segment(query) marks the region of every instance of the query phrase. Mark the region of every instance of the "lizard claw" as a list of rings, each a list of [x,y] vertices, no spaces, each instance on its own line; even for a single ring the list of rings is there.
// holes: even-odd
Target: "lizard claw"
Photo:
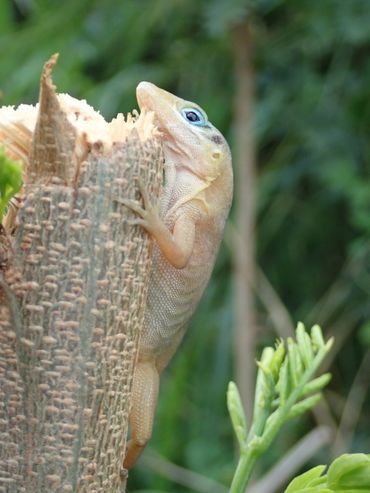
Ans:
[[[146,221],[143,219],[139,219],[139,218],[137,219],[131,219],[127,220],[127,223],[132,226],[141,226],[145,228],[146,224]]]
[[[140,192],[141,195],[144,203],[144,207],[146,210],[149,209],[153,208],[152,204],[151,204],[147,190],[141,178],[139,176],[138,180],[138,184]]]
[[[145,217],[145,214],[146,210],[138,204],[135,200],[127,199],[120,199],[119,202],[120,204],[124,205],[137,214],[142,217]]]
[[[138,184],[144,207],[141,206],[137,201],[129,199],[120,199],[119,203],[124,205],[139,216],[139,218],[127,221],[132,225],[139,225],[143,227],[148,231],[151,232],[155,231],[158,227],[158,225],[161,221],[159,217],[159,207],[156,205],[152,205],[147,191],[140,177],[138,180]]]

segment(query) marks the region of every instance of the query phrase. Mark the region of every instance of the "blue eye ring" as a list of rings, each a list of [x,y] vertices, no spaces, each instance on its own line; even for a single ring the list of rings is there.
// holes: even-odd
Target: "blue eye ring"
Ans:
[[[201,111],[196,108],[185,108],[181,110],[182,117],[183,116],[186,120],[187,122],[193,125],[200,126],[204,126],[207,124],[207,120],[205,116]]]

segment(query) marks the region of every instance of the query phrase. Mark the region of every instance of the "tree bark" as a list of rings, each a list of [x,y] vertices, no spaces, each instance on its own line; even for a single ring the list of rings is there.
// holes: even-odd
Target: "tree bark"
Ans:
[[[73,107],[66,111],[52,85],[50,74],[55,58],[45,65],[41,79],[40,102],[26,170],[24,201],[17,218],[18,223],[12,243],[10,260],[5,261],[1,275],[0,338],[0,493],[49,493],[92,492],[116,493],[122,489],[122,463],[125,452],[132,377],[143,318],[151,259],[151,240],[141,227],[130,225],[127,219],[133,215],[121,202],[123,198],[138,198],[138,177],[145,185],[154,201],[159,196],[163,161],[160,143],[149,119],[129,124],[122,139],[107,145],[107,139],[97,139],[80,129],[81,115],[71,124]],[[140,125],[147,125],[146,138],[140,135]]]

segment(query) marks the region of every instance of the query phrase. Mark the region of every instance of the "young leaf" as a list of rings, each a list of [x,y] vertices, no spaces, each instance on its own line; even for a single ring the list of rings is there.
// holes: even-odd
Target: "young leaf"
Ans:
[[[313,342],[317,349],[318,349],[325,346],[325,342],[322,333],[322,331],[319,325],[314,325],[311,330],[311,338]]]
[[[346,490],[350,490],[348,489],[370,491],[370,456],[364,454],[359,453],[355,454],[345,454],[336,459],[329,468],[328,473],[328,485],[336,491],[341,489]]]
[[[280,402],[280,406],[284,405],[288,397],[290,391],[291,385],[288,369],[288,359],[286,358],[283,362],[281,369],[278,383],[277,387],[279,391]]]
[[[229,412],[235,433],[239,443],[240,448],[242,451],[245,447],[247,438],[247,427],[245,418],[245,414],[241,400],[239,392],[235,383],[231,381],[228,386],[227,395],[227,404]]]
[[[312,336],[309,342],[306,337],[303,325],[300,325],[297,331],[298,344],[290,337],[287,342],[288,349],[286,353],[279,344],[275,351],[271,348],[266,348],[263,352],[258,371],[255,398],[253,419],[247,439],[247,443],[239,438],[241,444],[241,454],[237,468],[231,484],[230,493],[243,493],[251,476],[254,465],[259,456],[270,446],[273,440],[286,421],[308,410],[318,402],[321,395],[315,391],[322,388],[330,378],[326,375],[322,378],[313,378],[316,371],[330,348],[332,341],[325,343],[322,337],[320,328],[317,326],[312,329]],[[325,478],[315,477],[312,483],[301,489],[299,493],[334,493],[327,487]],[[236,431],[243,428],[235,419],[234,427]],[[303,395],[312,391],[316,392],[302,400]],[[276,370],[280,368],[278,380],[276,382]]]
[[[328,489],[326,485],[320,485],[318,486],[314,486],[301,489],[295,490],[294,489],[295,493],[334,493],[332,489]],[[337,493],[361,493],[363,492],[351,492],[348,491],[344,492],[334,492]],[[363,493],[368,493],[369,492],[365,492]]]
[[[326,373],[312,380],[305,385],[302,395],[312,394],[310,393],[318,392],[329,383],[331,379],[331,375],[330,373]]]
[[[289,412],[287,416],[287,419],[291,419],[300,415],[308,411],[313,407],[319,402],[321,398],[321,394],[315,394],[293,405]]]
[[[287,342],[288,346],[289,370],[289,372],[293,387],[296,387],[297,385],[303,370],[302,364],[297,346],[297,345],[290,337]]]
[[[311,340],[309,336],[306,332],[303,323],[299,322],[297,327],[296,334],[298,349],[303,362],[305,367],[309,366],[310,362],[313,360],[314,356],[313,348],[312,347]]]
[[[273,386],[272,376],[269,367],[273,358],[274,352],[273,348],[269,347],[265,347],[263,351],[261,356],[261,360],[257,363],[258,369],[255,392],[254,412],[254,416],[257,416],[260,411],[260,407],[264,407],[264,403],[266,400],[268,389],[271,389],[271,385]]]
[[[281,340],[279,340],[276,345],[276,346],[271,362],[270,367],[273,377],[276,383],[278,381],[280,372],[285,355],[285,351],[284,342]]]
[[[295,493],[301,492],[301,490],[310,486],[313,480],[319,478],[322,474],[326,467],[323,465],[319,465],[302,474],[291,481],[284,493]]]
[[[21,178],[22,167],[20,163],[16,161],[10,159],[6,154],[4,149],[0,147],[0,222],[1,222],[6,210],[9,201],[20,189],[22,185],[22,176]]]

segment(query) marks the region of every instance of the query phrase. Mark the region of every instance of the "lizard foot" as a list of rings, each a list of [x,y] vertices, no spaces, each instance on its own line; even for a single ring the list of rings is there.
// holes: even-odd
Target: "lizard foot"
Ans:
[[[192,217],[184,214],[176,220],[172,231],[169,229],[161,218],[158,204],[153,205],[150,201],[147,191],[139,179],[139,187],[143,202],[144,208],[137,201],[128,199],[119,200],[120,203],[126,206],[139,217],[128,221],[133,225],[138,225],[142,227],[155,239],[158,246],[164,256],[171,265],[178,269],[182,269],[187,265],[193,249],[195,233],[195,222]]]
[[[132,225],[139,225],[145,228],[149,232],[153,234],[156,231],[161,230],[163,223],[160,217],[159,212],[159,206],[151,203],[149,196],[145,187],[141,180],[139,178],[139,188],[141,196],[143,201],[144,207],[141,206],[137,201],[129,199],[121,199],[119,202],[127,207],[140,217],[128,221]]]

